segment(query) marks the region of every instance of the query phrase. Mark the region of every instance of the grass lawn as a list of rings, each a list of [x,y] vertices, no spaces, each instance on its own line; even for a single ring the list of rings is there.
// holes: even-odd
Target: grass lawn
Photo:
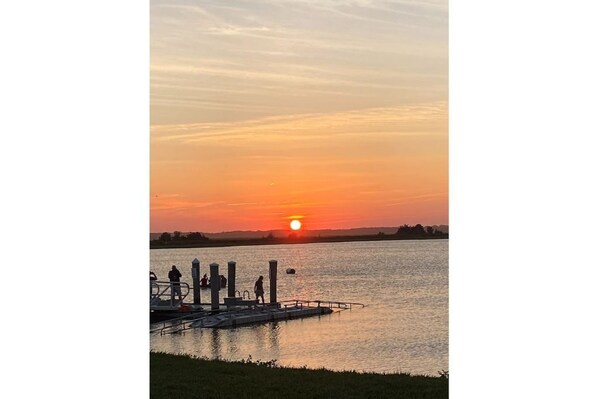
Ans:
[[[187,356],[151,352],[150,357],[150,398],[225,398],[229,399],[248,398],[273,399],[282,398],[405,398],[415,399],[424,398],[448,398],[448,377],[412,376],[405,374],[367,374],[352,372],[336,372],[325,370],[296,369],[275,367],[267,362],[231,362],[199,359]]]

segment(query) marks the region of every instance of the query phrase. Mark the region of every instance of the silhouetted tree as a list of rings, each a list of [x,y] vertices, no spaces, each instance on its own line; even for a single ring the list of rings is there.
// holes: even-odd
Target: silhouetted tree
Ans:
[[[413,234],[419,236],[424,236],[426,233],[424,228],[421,224],[417,224],[417,225],[413,227]]]
[[[165,232],[161,234],[160,239],[163,242],[170,242],[171,240],[171,234],[167,232]]]
[[[180,231],[174,231],[173,234],[173,239],[175,240],[179,240],[183,237],[182,236]]]
[[[414,226],[410,226],[406,224],[399,227],[396,233],[396,235],[408,236],[413,237],[422,237],[426,235],[426,231],[422,225],[418,224]]]
[[[190,240],[197,240],[195,241],[202,240],[208,240],[208,238],[206,236],[199,232],[192,232],[187,235],[187,238]]]
[[[405,224],[401,226],[400,226],[397,231],[396,234],[399,235],[407,235],[411,234],[411,227],[406,224]]]
[[[426,233],[429,235],[434,235],[434,228],[432,226],[428,226],[424,229],[426,229]]]

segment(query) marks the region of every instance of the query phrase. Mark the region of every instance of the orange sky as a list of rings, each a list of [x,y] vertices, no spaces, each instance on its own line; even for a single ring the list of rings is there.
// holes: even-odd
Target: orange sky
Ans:
[[[422,7],[395,2],[381,2],[374,6],[366,2],[327,2],[295,1],[282,10],[275,2],[259,1],[233,7],[220,7],[217,2],[163,2],[151,1],[151,148],[150,153],[151,231],[199,231],[260,230],[288,228],[291,216],[300,217],[305,229],[343,228],[408,224],[448,224],[448,140],[446,3],[433,1]],[[412,12],[408,19],[402,11]]]

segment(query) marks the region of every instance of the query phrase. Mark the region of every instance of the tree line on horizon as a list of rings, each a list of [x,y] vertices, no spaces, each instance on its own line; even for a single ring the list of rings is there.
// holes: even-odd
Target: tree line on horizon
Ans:
[[[406,237],[415,237],[444,236],[449,235],[431,226],[425,226],[425,227],[420,224],[413,226],[407,224],[403,224],[405,225],[400,226],[395,234],[396,235]]]
[[[192,232],[187,234],[183,234],[179,231],[174,231],[172,235],[167,232],[162,233],[158,241],[166,243],[174,241],[207,241],[210,239],[203,234],[199,232]]]
[[[445,237],[449,234],[430,226],[424,226],[420,224],[417,224],[413,226],[405,224],[398,228],[394,235],[401,237],[412,237],[416,238],[433,237]],[[201,232],[192,232],[184,234],[180,231],[175,231],[172,233],[166,232],[162,233],[158,239],[150,240],[151,241],[157,241],[165,244],[179,242],[196,242],[207,241],[211,240]],[[268,236],[261,237],[261,240],[272,240],[277,238],[273,233],[269,233]],[[296,238],[296,234],[291,233],[287,238],[291,239]],[[380,232],[377,236],[385,235],[384,233]]]

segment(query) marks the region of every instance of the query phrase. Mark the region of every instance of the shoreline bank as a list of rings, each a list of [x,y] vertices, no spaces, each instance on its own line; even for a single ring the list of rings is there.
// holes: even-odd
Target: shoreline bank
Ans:
[[[393,235],[343,236],[317,237],[309,237],[273,238],[268,237],[252,239],[213,239],[197,241],[189,241],[185,240],[165,242],[158,240],[150,240],[150,249],[191,248],[225,247],[232,246],[270,245],[289,244],[330,243],[364,241],[384,241],[407,240],[430,240],[449,239],[449,234],[442,234],[444,235],[419,237],[417,236],[397,236]]]
[[[328,398],[332,397],[353,398],[375,397],[380,398],[448,398],[448,375],[430,376],[417,376],[406,373],[383,374],[348,371],[337,372],[324,369],[290,368],[276,366],[276,361],[238,361],[208,360],[186,355],[175,355],[158,352],[150,352],[150,397],[155,398],[195,398],[199,397],[222,398],[248,398],[258,396],[268,398]]]

